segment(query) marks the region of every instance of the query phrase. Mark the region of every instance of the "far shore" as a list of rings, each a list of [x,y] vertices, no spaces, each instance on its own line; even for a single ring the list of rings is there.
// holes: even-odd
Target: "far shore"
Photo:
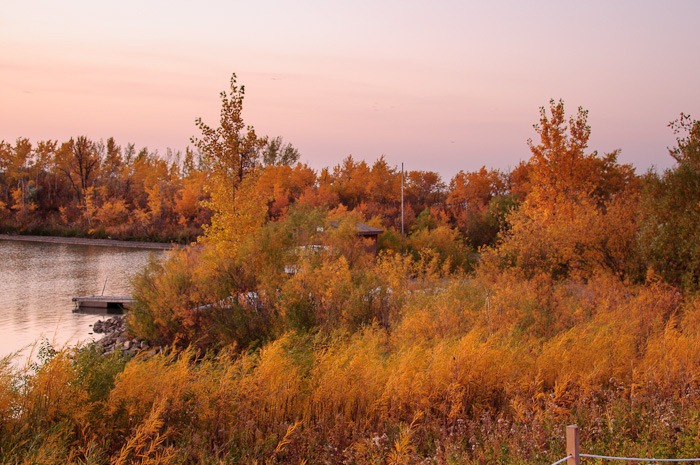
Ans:
[[[177,244],[167,243],[147,242],[89,238],[73,237],[43,236],[0,234],[0,240],[24,241],[62,244],[79,245],[104,246],[115,247],[133,248],[159,250],[168,250],[178,246]]]

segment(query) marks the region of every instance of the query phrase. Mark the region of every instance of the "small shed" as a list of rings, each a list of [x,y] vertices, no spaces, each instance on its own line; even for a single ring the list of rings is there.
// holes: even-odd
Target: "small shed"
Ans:
[[[378,236],[385,231],[381,229],[377,228],[358,222],[355,227],[356,233],[359,237],[371,239],[370,243],[369,250],[376,254],[378,251]],[[329,222],[330,227],[334,228],[338,227],[340,223],[335,220]]]
[[[371,238],[371,250],[376,254],[378,251],[378,236],[385,231],[381,229],[377,228],[361,223],[356,223],[356,227],[357,235],[364,238]]]

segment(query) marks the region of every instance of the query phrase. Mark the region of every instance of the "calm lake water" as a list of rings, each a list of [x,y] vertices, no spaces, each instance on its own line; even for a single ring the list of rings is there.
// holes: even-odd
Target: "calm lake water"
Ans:
[[[150,255],[163,256],[163,251],[117,247],[93,246],[0,240],[0,358],[23,348],[26,355],[29,346],[45,337],[56,347],[93,339],[99,339],[102,335],[93,335],[91,326],[96,320],[110,317],[105,313],[75,313],[71,297],[81,295],[100,295],[105,285],[104,295],[130,295],[132,291],[129,278],[146,265]]]

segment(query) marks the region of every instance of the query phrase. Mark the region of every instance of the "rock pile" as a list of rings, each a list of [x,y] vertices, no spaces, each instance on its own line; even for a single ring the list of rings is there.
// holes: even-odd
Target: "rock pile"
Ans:
[[[97,346],[102,348],[104,354],[108,355],[120,349],[125,356],[132,356],[141,351],[149,349],[150,345],[145,341],[130,337],[126,331],[126,323],[124,314],[104,320],[98,320],[93,326],[93,333],[105,333],[104,337],[96,342]]]

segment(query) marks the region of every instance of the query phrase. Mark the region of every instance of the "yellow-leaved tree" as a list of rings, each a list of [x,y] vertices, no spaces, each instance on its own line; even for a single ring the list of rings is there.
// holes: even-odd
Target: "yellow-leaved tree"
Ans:
[[[191,141],[200,152],[208,178],[205,185],[211,198],[206,204],[213,212],[211,225],[205,228],[205,235],[202,240],[216,245],[216,248],[223,248],[236,251],[243,237],[264,223],[266,211],[266,198],[256,192],[254,183],[246,180],[256,176],[260,163],[261,152],[266,145],[266,138],[258,137],[253,127],[245,125],[242,116],[244,93],[244,86],[238,86],[234,73],[230,82],[230,92],[221,91],[220,127],[213,128],[204,123],[201,118],[196,118],[196,124],[201,133],[201,137],[192,137]]]
[[[234,342],[245,348],[255,337],[263,337],[270,325],[263,313],[245,302],[245,298],[254,294],[254,287],[244,279],[238,255],[240,247],[263,226],[267,213],[267,198],[265,192],[257,189],[260,155],[267,139],[258,137],[252,127],[245,125],[242,118],[243,87],[237,87],[235,74],[231,77],[230,92],[221,92],[220,127],[212,128],[197,117],[196,124],[201,132],[201,138],[193,137],[192,141],[200,152],[205,189],[210,197],[203,203],[212,210],[211,224],[204,227],[205,234],[199,239],[204,247],[173,251],[166,263],[153,263],[135,278],[135,296],[137,303],[130,313],[130,329],[136,334],[168,344],[195,345],[203,347]],[[185,208],[183,196],[178,205]]]

